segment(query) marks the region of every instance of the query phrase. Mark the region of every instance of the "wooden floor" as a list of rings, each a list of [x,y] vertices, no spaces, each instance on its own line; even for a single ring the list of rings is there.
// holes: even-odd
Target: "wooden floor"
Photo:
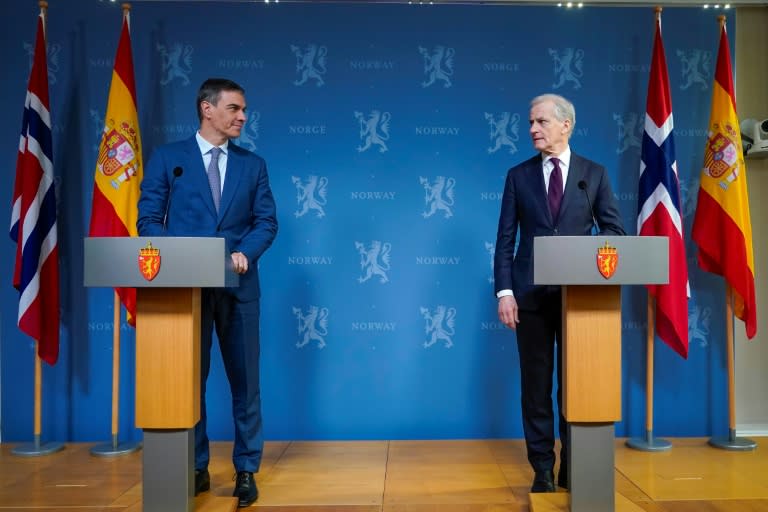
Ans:
[[[531,474],[521,440],[461,440],[449,441],[291,442],[267,442],[261,471],[256,476],[261,498],[253,507],[276,512],[467,512],[528,511]],[[768,512],[768,438],[754,438],[759,448],[749,452],[732,452],[709,447],[704,439],[671,439],[673,447],[669,452],[649,453],[625,448],[623,440],[616,440],[616,476],[617,508],[656,512]],[[90,455],[90,444],[69,444],[62,452],[42,457],[28,458],[11,455],[13,445],[1,444],[0,449],[0,512],[108,511],[113,512],[141,512],[141,452],[115,458],[98,458]],[[196,499],[197,511],[210,510],[215,497],[230,497],[234,483],[230,457],[231,443],[213,443],[211,468],[212,490]],[[555,496],[566,504],[568,495]]]

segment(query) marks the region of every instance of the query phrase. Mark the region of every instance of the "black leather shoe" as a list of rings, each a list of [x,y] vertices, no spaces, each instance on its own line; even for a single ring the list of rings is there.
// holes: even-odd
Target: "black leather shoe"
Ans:
[[[208,470],[204,469],[205,470],[195,470],[194,494],[196,496],[201,493],[210,490],[210,476]]]
[[[543,471],[536,471],[531,489],[531,493],[538,493],[555,492],[554,478],[552,470],[547,470]]]
[[[233,496],[238,498],[238,507],[248,507],[258,499],[258,491],[254,477],[252,472],[242,471],[236,473],[236,482]]]
[[[567,490],[569,488],[568,471],[568,467],[561,466],[558,472],[557,485],[562,488]]]

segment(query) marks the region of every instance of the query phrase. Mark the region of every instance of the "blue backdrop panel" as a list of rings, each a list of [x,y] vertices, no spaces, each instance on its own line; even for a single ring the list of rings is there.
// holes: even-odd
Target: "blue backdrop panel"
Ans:
[[[195,93],[204,78],[223,75],[241,83],[247,90],[248,121],[239,143],[266,158],[278,207],[280,231],[273,247],[262,257],[262,384],[266,434],[269,439],[362,439],[522,437],[516,336],[498,322],[492,280],[492,258],[505,170],[532,155],[527,120],[530,98],[545,91],[563,94],[574,102],[578,113],[572,150],[604,164],[609,170],[629,233],[635,231],[639,157],[653,30],[651,8],[588,8],[570,11],[553,7],[288,4],[137,2],[132,10],[132,35],[144,161],[158,145],[192,135],[196,128]],[[49,64],[62,271],[62,349],[59,364],[44,371],[44,436],[74,442],[109,437],[112,359],[112,292],[82,287],[82,243],[89,221],[94,171],[121,17],[119,4],[55,0],[49,10]],[[720,435],[727,431],[722,280],[698,271],[689,240],[691,351],[687,362],[657,343],[655,433],[672,436]],[[708,119],[717,28],[714,11],[681,8],[664,10],[664,35],[673,97],[678,168],[681,176],[687,241],[693,216]],[[0,237],[0,279],[3,441],[31,439],[33,344],[15,326],[17,295],[10,282],[14,248],[8,237]],[[0,4],[6,73],[0,91],[12,110],[0,131],[3,185],[0,200],[10,210],[15,157],[36,13],[34,1],[22,5]],[[616,426],[618,436],[640,435],[645,421],[645,289],[636,286],[623,292],[623,421]],[[210,433],[215,440],[232,438],[229,389],[217,352],[208,389]],[[141,437],[133,425],[133,330],[123,323],[120,428],[125,438]]]

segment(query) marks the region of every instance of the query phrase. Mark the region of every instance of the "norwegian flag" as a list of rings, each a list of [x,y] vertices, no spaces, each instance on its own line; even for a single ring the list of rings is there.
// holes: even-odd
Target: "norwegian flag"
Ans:
[[[48,86],[48,76],[44,30],[44,12],[38,18],[34,58],[27,89],[17,160],[12,208],[10,236],[17,245],[13,285],[20,292],[18,318],[18,324],[21,331],[38,341],[38,356],[52,366],[58,360],[59,347],[59,278],[55,189],[52,159],[52,138]]]
[[[644,133],[642,143],[639,184],[637,229],[640,236],[667,236],[669,240],[669,283],[665,285],[647,285],[648,291],[656,300],[656,315],[655,330],[658,337],[685,359],[688,354],[688,303],[689,291],[687,267],[685,252],[681,198],[673,136],[673,117],[666,61],[661,34],[661,21],[657,19],[648,90]]]

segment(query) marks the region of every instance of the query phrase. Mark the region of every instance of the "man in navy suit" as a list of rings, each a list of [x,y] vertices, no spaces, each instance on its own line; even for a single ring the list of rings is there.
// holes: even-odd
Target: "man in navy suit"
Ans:
[[[257,264],[260,257],[271,245],[277,233],[275,205],[264,159],[230,142],[239,136],[246,120],[246,103],[243,88],[230,80],[214,78],[205,81],[198,90],[197,107],[200,123],[199,130],[192,138],[158,147],[148,162],[142,183],[137,228],[141,236],[221,237],[225,239],[233,268],[239,275],[239,288],[203,289],[201,310],[201,418],[195,429],[195,495],[210,489],[210,477],[207,469],[210,457],[206,423],[205,390],[209,371],[213,329],[217,335],[231,391],[235,431],[233,462],[236,472],[234,496],[238,497],[240,507],[248,506],[258,498],[258,492],[253,473],[258,471],[262,459],[263,443],[259,374],[259,310],[260,290]]]
[[[567,425],[562,413],[562,360],[561,295],[559,287],[533,285],[533,239],[538,236],[572,236],[589,235],[596,222],[602,235],[625,235],[619,212],[605,168],[571,152],[569,142],[575,123],[575,109],[569,101],[559,95],[547,94],[532,99],[529,121],[531,138],[538,155],[508,170],[502,201],[494,260],[495,287],[500,321],[516,332],[521,374],[521,399],[523,424],[528,459],[535,473],[531,492],[554,492],[555,441],[552,396],[552,381],[556,357],[557,365],[557,401],[560,412],[558,425],[561,442],[560,461],[557,484],[568,489],[568,446]]]

